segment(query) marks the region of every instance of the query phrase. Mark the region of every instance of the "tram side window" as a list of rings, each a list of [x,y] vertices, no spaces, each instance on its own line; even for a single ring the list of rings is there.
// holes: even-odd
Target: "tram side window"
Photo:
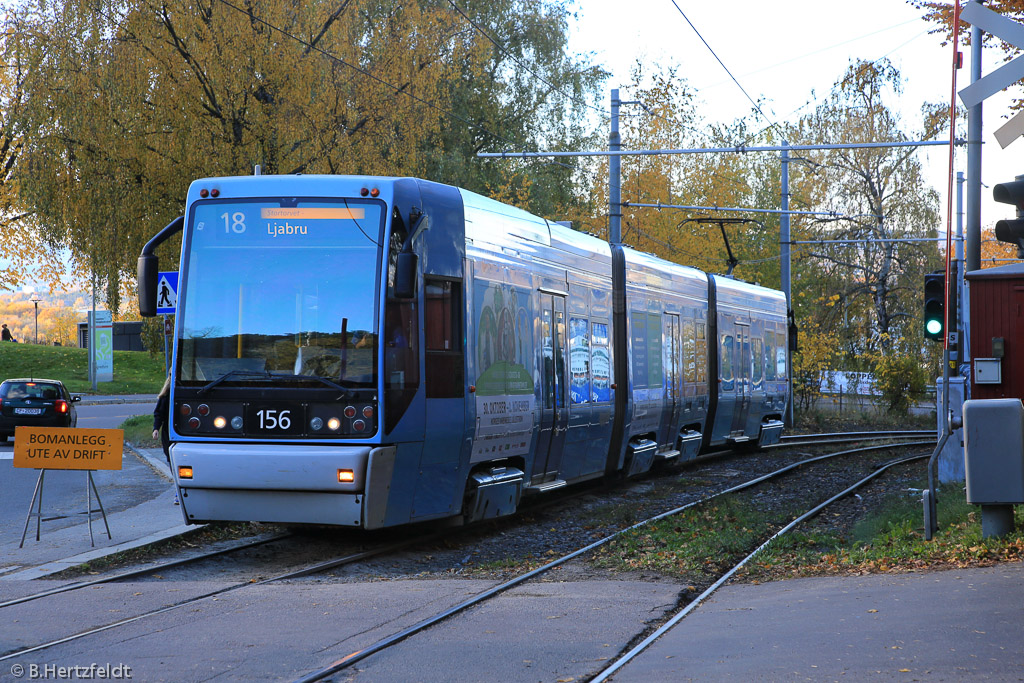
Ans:
[[[774,359],[774,351],[777,343],[775,332],[767,331],[765,335],[764,357],[763,361],[765,366],[766,380],[773,381],[776,379],[776,369]]]
[[[591,390],[591,360],[589,340],[589,320],[580,318],[570,318],[569,324],[570,370],[570,401],[574,404],[581,404],[589,402]]]
[[[554,399],[556,387],[556,381],[554,363],[555,342],[554,338],[551,311],[546,307],[542,310],[541,325],[543,356],[543,392],[546,410],[554,407]]]
[[[777,336],[779,343],[775,350],[776,368],[776,374],[778,378],[783,380],[788,378],[786,359],[786,352],[788,348],[788,340],[784,332],[779,332]]]
[[[592,379],[591,398],[594,403],[611,401],[611,367],[609,347],[608,324],[595,322],[592,325],[592,338],[591,357]]]
[[[385,311],[384,345],[385,349],[385,382],[386,430],[392,429],[408,407],[419,386],[418,338],[419,334],[418,311],[414,301],[392,300],[387,303]]]
[[[695,328],[693,320],[686,320],[683,325],[683,356],[684,378],[687,383],[695,383],[697,379],[696,345]]]
[[[648,387],[653,388],[664,386],[662,355],[662,324],[661,315],[650,312],[647,316],[648,372]]]
[[[426,357],[425,370],[425,385],[427,398],[460,398],[464,396],[464,344],[462,338],[462,286],[460,282],[444,280],[426,280],[425,285],[425,321],[424,326]]]
[[[630,321],[630,327],[633,377],[633,389],[642,389],[647,388],[649,371],[646,322],[648,318],[644,312],[633,312]]]
[[[760,385],[763,379],[764,358],[763,349],[763,340],[759,338],[755,338],[751,340],[752,347],[751,351],[752,375],[752,381],[755,386]]]
[[[697,382],[702,384],[707,382],[707,350],[706,327],[705,323],[698,322],[696,325],[696,360]]]
[[[724,382],[731,382],[734,378],[734,339],[732,335],[727,334],[722,336],[721,349],[721,380]]]

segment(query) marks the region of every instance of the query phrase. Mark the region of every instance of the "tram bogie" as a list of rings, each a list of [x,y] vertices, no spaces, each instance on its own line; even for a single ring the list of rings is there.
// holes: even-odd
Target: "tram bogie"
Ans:
[[[744,443],[763,445],[779,440],[788,389],[786,307],[782,293],[703,272],[597,239],[465,190],[415,179],[327,176],[260,176],[196,180],[189,191],[184,219],[172,389],[172,463],[186,521],[247,520],[379,528],[437,519],[476,521],[512,514],[523,499],[592,478],[641,475],[658,462],[689,460],[708,447]],[[153,282],[154,250],[168,230],[149,243],[140,259],[140,283]],[[140,311],[153,313],[155,288],[140,286]]]

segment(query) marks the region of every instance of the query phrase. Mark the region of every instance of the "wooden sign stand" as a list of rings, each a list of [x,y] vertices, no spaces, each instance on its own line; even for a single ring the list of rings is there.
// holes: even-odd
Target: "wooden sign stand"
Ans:
[[[45,478],[46,469],[40,469],[33,496],[29,508],[19,548],[23,547],[30,521],[33,516],[37,518],[36,533],[36,541],[40,541],[43,482]],[[88,519],[91,546],[95,547],[94,535],[92,525],[92,514],[97,511],[92,509],[92,495],[95,495],[104,523],[108,537],[108,541],[112,539],[106,515],[92,475],[93,470],[87,470],[87,505],[86,512]],[[36,512],[32,512],[33,507],[36,507]]]

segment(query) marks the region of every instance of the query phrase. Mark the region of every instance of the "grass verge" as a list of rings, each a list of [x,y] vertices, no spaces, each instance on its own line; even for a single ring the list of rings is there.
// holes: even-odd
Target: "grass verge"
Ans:
[[[980,507],[966,503],[961,492],[951,492],[939,496],[939,529],[930,542],[924,538],[922,505],[919,500],[898,496],[889,497],[881,508],[855,525],[848,539],[834,532],[819,528],[797,529],[780,539],[755,559],[745,570],[744,577],[749,580],[769,580],[792,577],[883,572],[898,572],[990,566],[999,562],[1024,560],[1024,506],[1015,506],[1016,531],[999,538],[982,538]]]
[[[153,416],[148,414],[129,417],[121,424],[120,428],[124,430],[124,440],[129,443],[138,448],[161,448],[161,442],[152,438]]]
[[[767,512],[747,502],[746,495],[723,496],[711,503],[688,509],[677,515],[624,534],[598,551],[594,561],[598,566],[623,571],[647,570],[697,580],[714,576],[729,567],[789,519],[789,513],[783,510]]]
[[[812,521],[778,539],[737,574],[738,579],[754,582],[806,576],[840,575],[988,566],[1005,561],[1024,561],[1024,506],[1015,507],[1017,531],[1000,538],[981,538],[980,509],[965,502],[959,490],[939,497],[939,530],[931,541],[924,540],[921,500],[895,495],[885,499],[885,503],[856,523],[850,532],[829,526],[831,520]],[[764,511],[740,495],[726,497],[624,535],[596,553],[595,564],[617,571],[652,571],[696,581],[716,576],[734,564],[795,515],[795,511]]]
[[[0,379],[30,377],[61,380],[72,393],[93,393],[88,378],[88,349],[46,346],[20,343],[1,343],[0,348]],[[144,351],[114,351],[113,371],[114,381],[98,383],[96,391],[100,394],[158,393],[165,378],[163,358],[154,358]]]

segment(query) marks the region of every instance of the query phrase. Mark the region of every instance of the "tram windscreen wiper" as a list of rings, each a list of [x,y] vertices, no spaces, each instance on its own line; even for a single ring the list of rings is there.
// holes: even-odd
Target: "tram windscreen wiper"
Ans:
[[[265,371],[243,370],[236,369],[226,373],[205,385],[197,391],[197,395],[202,395],[217,385],[226,380],[236,377],[243,377],[266,378],[270,378],[270,373]]]
[[[280,374],[265,371],[243,370],[232,370],[205,385],[197,391],[197,395],[202,395],[220,383],[232,378],[252,378],[264,380],[318,381],[341,392],[343,396],[348,395],[348,390],[340,385],[327,378],[315,375]]]

